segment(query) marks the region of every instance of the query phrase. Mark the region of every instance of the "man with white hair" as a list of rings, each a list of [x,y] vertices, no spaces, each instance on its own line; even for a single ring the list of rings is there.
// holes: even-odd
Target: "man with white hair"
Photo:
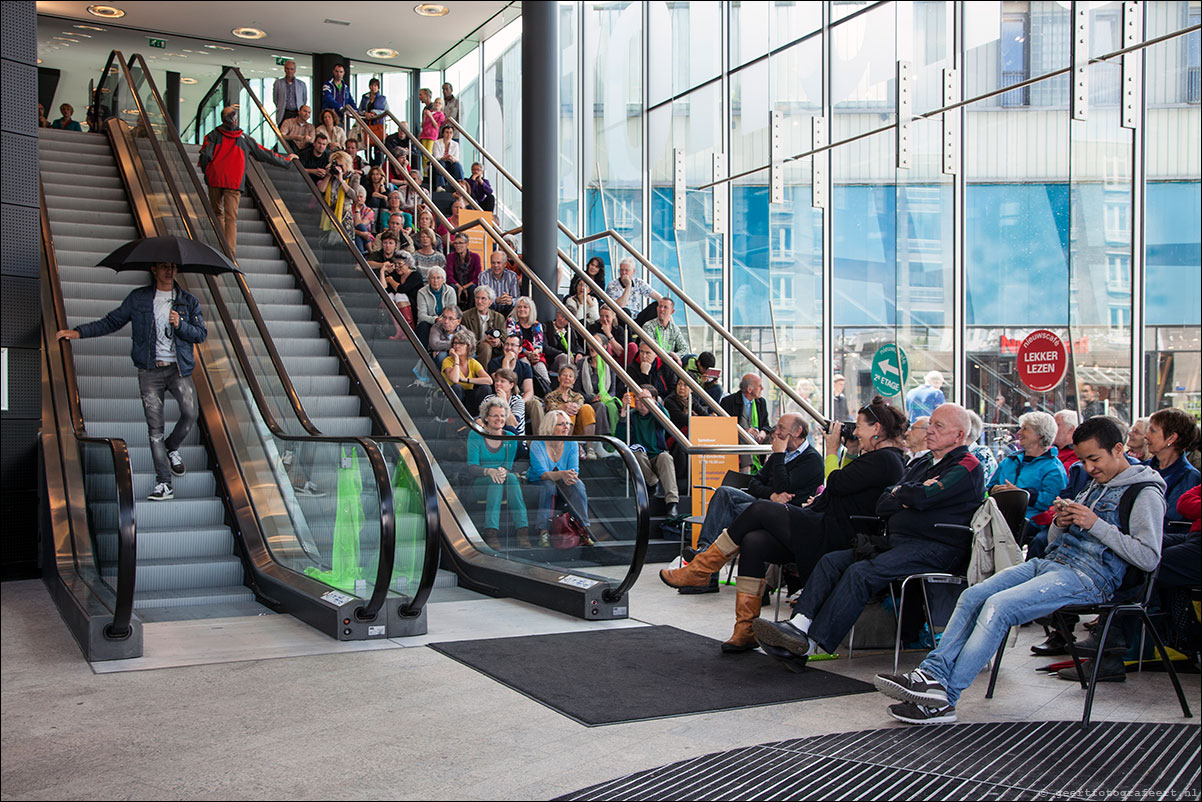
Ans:
[[[635,262],[628,257],[619,262],[619,275],[606,288],[606,294],[610,296],[618,306],[624,308],[632,317],[636,317],[653,301],[657,303],[662,298],[661,294],[652,289],[648,283],[635,276]]]
[[[931,370],[924,376],[924,384],[911,390],[906,397],[906,405],[911,424],[921,416],[930,416],[935,409],[947,400],[941,388],[944,383],[944,376],[938,370]]]
[[[792,666],[821,650],[831,654],[854,625],[868,601],[893,581],[920,572],[957,572],[966,567],[971,552],[972,532],[935,526],[940,523],[967,526],[984,497],[984,481],[979,461],[971,455],[964,443],[972,424],[965,408],[946,402],[933,411],[925,439],[929,454],[910,462],[899,483],[885,490],[877,501],[876,514],[886,521],[889,545],[886,550],[852,549],[828,553],[816,565],[795,606],[793,619],[775,624],[762,618],[752,623],[757,640],[769,654]]]
[[[1077,410],[1065,409],[1057,412],[1053,416],[1057,425],[1057,432],[1052,444],[1058,449],[1058,457],[1067,472],[1078,460],[1074,450],[1073,439],[1074,432],[1081,420]]]

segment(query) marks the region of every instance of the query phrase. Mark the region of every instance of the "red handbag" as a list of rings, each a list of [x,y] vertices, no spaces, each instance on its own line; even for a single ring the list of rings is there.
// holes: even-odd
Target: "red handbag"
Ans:
[[[571,512],[566,511],[552,518],[550,538],[553,548],[564,550],[578,547],[582,544],[586,531],[583,525]]]

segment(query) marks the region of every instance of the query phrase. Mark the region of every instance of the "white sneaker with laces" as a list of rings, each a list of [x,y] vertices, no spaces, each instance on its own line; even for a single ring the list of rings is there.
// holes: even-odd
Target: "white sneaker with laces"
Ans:
[[[170,464],[170,468],[173,474],[177,476],[183,476],[186,472],[186,468],[181,453],[177,450],[168,451],[168,459]]]
[[[156,484],[154,490],[147,498],[151,501],[161,501],[170,500],[174,498],[172,487],[168,483],[161,482]]]

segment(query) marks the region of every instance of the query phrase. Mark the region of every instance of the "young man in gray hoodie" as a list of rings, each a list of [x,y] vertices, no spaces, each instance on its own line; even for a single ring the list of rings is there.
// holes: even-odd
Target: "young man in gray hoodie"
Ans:
[[[878,674],[875,688],[901,703],[890,706],[890,714],[899,721],[916,724],[955,722],[955,702],[989,662],[1011,627],[1049,614],[1068,604],[1101,603],[1115,596],[1129,564],[1149,572],[1157,567],[1160,557],[1165,486],[1156,471],[1144,465],[1130,465],[1125,458],[1123,433],[1116,421],[1099,415],[1080,425],[1072,435],[1076,452],[1092,480],[1073,501],[1060,503],[1049,531],[1049,547],[1045,556],[1011,567],[964,591],[937,648],[915,670],[907,674]],[[1120,528],[1120,502],[1126,489],[1137,483],[1148,483],[1139,491],[1130,510],[1127,532]]]

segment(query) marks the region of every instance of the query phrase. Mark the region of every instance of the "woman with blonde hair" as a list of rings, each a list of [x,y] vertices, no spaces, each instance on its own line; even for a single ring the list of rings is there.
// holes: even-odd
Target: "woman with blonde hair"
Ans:
[[[323,198],[333,215],[349,236],[354,236],[354,219],[352,209],[357,193],[358,182],[351,180],[352,159],[343,150],[331,154],[329,170],[326,176],[317,182],[317,189],[322,192]],[[333,224],[328,217],[322,216],[321,225],[323,231],[333,235]]]
[[[543,328],[537,318],[536,306],[530,296],[521,296],[515,300],[514,307],[507,319],[507,335],[517,335],[523,340],[521,358],[527,362],[545,390],[550,390],[551,384],[543,354],[544,340]]]
[[[551,546],[550,531],[557,496],[563,498],[569,510],[586,529],[581,541],[582,546],[594,546],[595,542],[589,533],[588,502],[585,482],[580,478],[579,461],[579,448],[573,442],[561,440],[541,440],[530,443],[530,466],[526,474],[529,483],[541,485],[536,523],[539,528],[538,546]],[[561,410],[553,410],[545,414],[538,433],[543,436],[569,436],[573,424],[567,413]]]

